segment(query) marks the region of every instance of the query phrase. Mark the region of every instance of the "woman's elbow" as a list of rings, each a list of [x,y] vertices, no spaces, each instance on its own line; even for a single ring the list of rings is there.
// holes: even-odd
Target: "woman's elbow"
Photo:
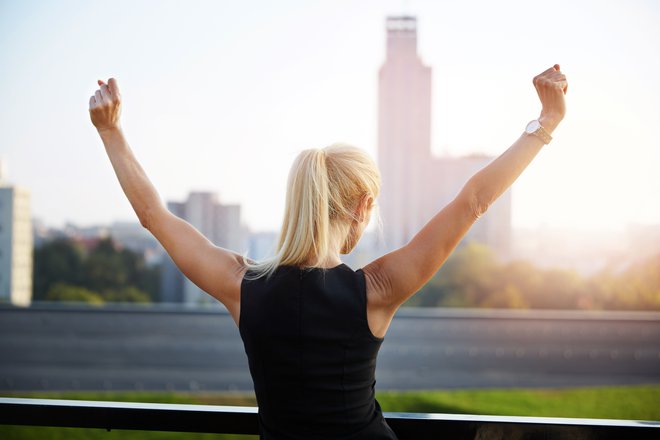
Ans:
[[[459,195],[464,205],[465,209],[475,221],[485,214],[492,202],[492,201],[486,192],[479,189],[477,185],[473,182],[468,182]]]
[[[153,212],[152,214],[149,210],[145,210],[140,212],[136,212],[137,215],[141,226],[148,230],[150,230],[151,227],[153,222],[152,223]]]

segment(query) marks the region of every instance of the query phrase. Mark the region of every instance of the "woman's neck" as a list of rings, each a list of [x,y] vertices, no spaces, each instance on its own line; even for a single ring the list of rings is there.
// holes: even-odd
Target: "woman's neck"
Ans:
[[[339,254],[333,254],[329,256],[323,261],[315,264],[315,259],[311,259],[306,262],[305,266],[308,267],[331,268],[335,267],[342,264],[342,262],[338,255]]]

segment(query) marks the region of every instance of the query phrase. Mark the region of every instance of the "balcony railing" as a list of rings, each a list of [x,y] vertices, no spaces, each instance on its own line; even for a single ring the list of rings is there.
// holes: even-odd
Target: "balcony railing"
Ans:
[[[239,434],[258,435],[257,408],[249,407],[92,401],[19,398],[0,398],[0,424],[15,425],[112,429]],[[660,422],[620,420],[496,416],[474,415],[407,413],[384,413],[388,423],[402,440],[410,439],[421,440],[445,438],[460,440],[474,439],[491,440],[502,439],[515,440],[538,439],[550,440],[631,439],[660,439]]]

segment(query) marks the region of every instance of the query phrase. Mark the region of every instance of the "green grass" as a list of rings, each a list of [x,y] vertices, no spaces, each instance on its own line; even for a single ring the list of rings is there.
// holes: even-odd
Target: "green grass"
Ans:
[[[435,391],[378,392],[377,398],[384,411],[405,412],[418,412],[556,417],[600,418],[642,420],[660,420],[660,385],[644,386],[594,387],[560,389],[506,389]],[[166,440],[170,439],[201,440],[239,440],[256,439],[256,436],[250,436],[115,430],[109,432],[99,429],[0,426],[0,439],[62,440],[67,439],[113,440],[117,439]],[[252,406],[256,404],[253,393],[216,393],[202,394],[196,393],[104,392],[41,392],[4,394],[5,397],[21,397],[94,400],[205,404]]]
[[[554,417],[598,418],[640,420],[660,420],[660,385],[648,385],[646,386],[590,387],[562,389],[503,389],[481,390],[390,392],[380,392],[377,397],[384,411],[407,412],[432,412],[466,414]]]

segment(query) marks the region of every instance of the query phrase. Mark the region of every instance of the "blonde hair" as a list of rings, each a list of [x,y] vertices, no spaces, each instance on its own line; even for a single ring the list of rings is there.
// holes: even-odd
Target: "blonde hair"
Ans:
[[[377,165],[365,152],[351,145],[340,143],[336,143],[322,149],[308,149],[300,152],[293,164],[288,177],[284,218],[275,255],[260,262],[255,262],[244,256],[244,261],[248,269],[245,279],[255,279],[265,276],[270,277],[279,265],[304,266],[310,261],[318,264],[326,259],[340,244],[342,252],[352,249],[356,244],[348,240],[357,241],[357,237],[348,237],[352,221],[357,220],[356,209],[362,198],[370,196],[372,200],[371,209],[380,191],[381,178]]]

